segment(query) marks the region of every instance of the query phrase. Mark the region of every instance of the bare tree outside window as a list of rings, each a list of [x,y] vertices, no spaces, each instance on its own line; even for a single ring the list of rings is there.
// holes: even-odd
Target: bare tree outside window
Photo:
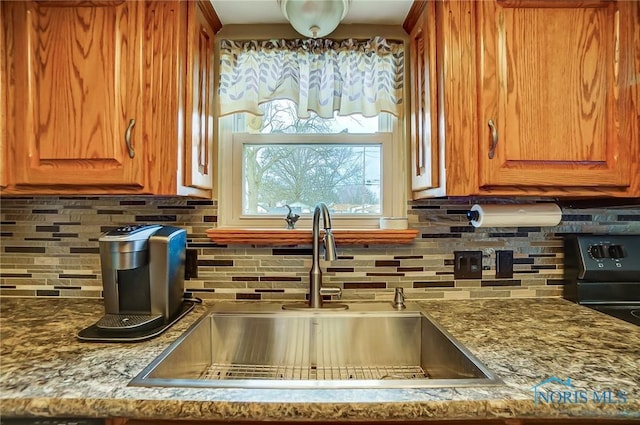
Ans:
[[[320,136],[317,142],[296,144],[288,143],[257,143],[245,144],[243,148],[243,214],[279,214],[287,203],[296,213],[308,213],[318,201],[322,201],[328,204],[335,214],[380,214],[381,145],[372,144],[345,143],[335,144],[323,143]],[[372,122],[377,125],[377,119],[350,116],[325,119],[312,113],[310,118],[302,119],[297,117],[295,104],[285,101],[274,101],[261,105],[264,112],[259,130],[261,134],[326,134],[347,133],[354,128],[359,132]]]

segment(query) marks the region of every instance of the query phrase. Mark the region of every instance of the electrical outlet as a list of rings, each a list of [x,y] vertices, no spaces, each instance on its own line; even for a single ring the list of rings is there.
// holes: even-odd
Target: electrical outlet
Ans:
[[[482,279],[482,251],[454,251],[454,279]]]
[[[186,249],[185,256],[185,267],[184,276],[185,280],[189,280],[192,278],[198,278],[198,266],[197,261],[198,257],[198,253],[196,249]]]
[[[496,278],[513,278],[513,265],[514,261],[513,256],[513,250],[496,250]]]

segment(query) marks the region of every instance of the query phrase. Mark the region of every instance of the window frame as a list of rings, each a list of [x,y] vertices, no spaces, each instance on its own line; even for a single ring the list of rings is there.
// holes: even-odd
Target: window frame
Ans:
[[[298,144],[305,141],[317,143],[321,141],[338,144],[359,144],[363,143],[382,144],[381,194],[381,215],[332,215],[332,227],[338,229],[378,229],[381,217],[406,216],[406,204],[407,183],[405,176],[405,150],[402,142],[405,132],[401,125],[405,121],[390,114],[384,114],[379,117],[379,132],[375,133],[290,134],[257,134],[246,132],[246,114],[236,114],[220,118],[220,145],[219,185],[218,227],[228,227],[253,229],[266,228],[286,228],[285,216],[267,215],[259,217],[242,215],[242,175],[243,171],[242,148],[244,143],[262,144],[271,141],[281,144],[285,143]],[[297,223],[296,228],[303,229],[311,227],[311,214],[304,214]]]

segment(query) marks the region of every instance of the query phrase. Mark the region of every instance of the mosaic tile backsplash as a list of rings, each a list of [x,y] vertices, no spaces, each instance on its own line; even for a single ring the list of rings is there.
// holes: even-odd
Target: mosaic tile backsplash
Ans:
[[[101,233],[123,224],[140,223],[170,224],[185,228],[188,233],[188,248],[198,251],[198,277],[185,281],[185,291],[201,298],[228,300],[303,300],[307,295],[311,253],[310,246],[277,247],[229,246],[216,245],[207,238],[205,231],[217,223],[217,202],[173,197],[23,197],[1,199],[0,260],[0,296],[74,297],[97,298],[103,296],[97,239]],[[411,202],[408,206],[409,226],[420,230],[412,245],[382,245],[339,247],[339,259],[331,263],[322,262],[324,284],[343,288],[343,300],[392,300],[394,287],[403,287],[407,299],[445,298],[558,297],[562,292],[563,255],[562,235],[568,233],[640,233],[640,206],[612,208],[564,207],[562,222],[556,227],[474,228],[468,224],[465,213],[478,199],[450,198]],[[482,251],[483,272],[481,279],[455,279],[453,273],[454,251]],[[496,278],[496,251],[514,251],[513,278]],[[498,200],[485,199],[481,202],[518,202],[518,199]]]

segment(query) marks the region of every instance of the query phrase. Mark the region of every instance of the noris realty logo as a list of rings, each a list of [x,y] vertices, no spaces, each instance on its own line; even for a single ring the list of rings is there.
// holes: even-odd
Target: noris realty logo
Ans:
[[[549,377],[533,387],[534,395],[534,404],[544,403],[555,404],[576,404],[592,402],[606,404],[621,404],[627,402],[627,395],[625,391],[619,390],[588,390],[576,388],[572,385],[570,377],[565,380],[555,377]]]

